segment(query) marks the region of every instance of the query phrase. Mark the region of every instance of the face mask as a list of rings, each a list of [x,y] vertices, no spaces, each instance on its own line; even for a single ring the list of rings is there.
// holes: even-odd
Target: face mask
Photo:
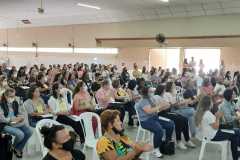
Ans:
[[[122,136],[124,135],[124,130],[123,128],[120,132],[116,127],[113,127],[112,129],[114,133],[119,135]]]
[[[15,98],[9,98],[8,101],[9,103],[13,103],[15,100]]]
[[[44,82],[47,82],[48,78],[47,80],[47,77],[44,77]]]
[[[154,93],[149,93],[148,96],[150,97],[154,96]]]
[[[7,81],[3,81],[2,85],[5,86],[9,85],[8,84]]]
[[[83,87],[84,91],[87,91],[88,90],[87,86],[85,86]]]
[[[66,150],[67,151],[72,151],[74,148],[74,143],[75,143],[73,139],[72,138],[70,139],[66,142],[63,144],[62,145],[62,149]]]

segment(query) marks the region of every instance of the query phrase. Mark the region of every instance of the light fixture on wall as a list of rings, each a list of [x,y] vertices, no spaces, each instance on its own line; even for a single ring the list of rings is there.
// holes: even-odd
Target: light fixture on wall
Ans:
[[[40,0],[40,4],[41,3],[39,8],[37,10],[39,14],[43,14],[45,11],[43,7],[43,0]]]
[[[168,0],[160,0],[161,2],[165,2],[166,3],[170,1]]]
[[[38,44],[35,42],[33,42],[32,45],[32,47],[36,48],[35,49],[35,57],[38,57]]]
[[[77,6],[83,7],[90,8],[98,10],[101,10],[101,8],[97,6],[86,4],[81,3],[77,3]]]

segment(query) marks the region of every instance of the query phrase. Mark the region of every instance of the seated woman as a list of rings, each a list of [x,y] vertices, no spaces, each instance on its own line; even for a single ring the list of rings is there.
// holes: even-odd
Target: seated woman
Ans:
[[[138,159],[140,155],[144,152],[149,152],[152,148],[152,146],[148,144],[139,144],[132,142],[129,138],[129,137],[124,134],[124,128],[122,128],[122,123],[120,119],[120,115],[119,111],[115,110],[106,110],[101,113],[101,123],[104,135],[98,140],[96,149],[99,156],[101,160],[134,160]]]
[[[197,128],[198,126],[199,132],[198,131],[199,136],[198,137],[202,139],[205,138],[209,139],[207,140],[218,141],[222,141],[227,140],[231,141],[231,148],[233,160],[238,160],[239,155],[240,155],[238,150],[239,144],[239,136],[240,138],[239,130],[237,129],[233,132],[235,133],[228,133],[223,131],[219,128],[220,124],[220,120],[223,116],[223,113],[219,112],[216,115],[216,116],[212,114],[210,110],[212,106],[211,97],[207,96],[203,96],[200,101],[198,107],[197,112],[195,117],[195,121]]]
[[[23,104],[28,113],[28,117],[30,126],[35,127],[37,122],[42,119],[43,119],[42,115],[48,114],[52,112],[51,111],[49,108],[47,108],[43,100],[40,95],[40,92],[37,86],[33,86],[29,89],[28,98]]]
[[[88,93],[86,84],[82,81],[79,81],[74,91],[73,96],[73,102],[72,113],[75,115],[79,115],[84,112],[91,111],[95,111],[95,108],[96,106],[94,98],[90,96],[90,94]]]
[[[223,102],[219,105],[219,113],[220,111],[223,115],[221,119],[220,124],[224,126],[225,125],[229,125],[233,127],[239,128],[239,124],[240,116],[239,112],[236,111],[238,110],[237,107],[232,102],[234,98],[233,90],[231,89],[226,89],[223,94],[224,98]]]
[[[190,107],[187,107],[191,104],[196,101],[192,101],[191,99],[182,99],[184,98],[177,95],[176,94],[176,90],[175,86],[173,82],[167,82],[166,85],[164,96],[167,101],[170,102],[173,107],[171,107],[171,111],[175,113],[179,114],[187,118],[188,120],[191,133],[192,137],[195,137],[196,133],[196,129],[194,121],[194,116],[195,112],[194,108]]]
[[[85,160],[85,155],[79,150],[74,149],[75,141],[74,137],[71,136],[68,130],[66,130],[63,126],[59,125],[54,125],[51,127],[50,128],[45,126],[41,128],[41,132],[44,138],[44,146],[49,149],[49,151],[47,155],[42,159],[44,160]]]
[[[114,93],[115,101],[124,102],[123,108],[125,113],[125,111],[128,111],[129,115],[129,119],[128,124],[129,126],[133,126],[134,124],[133,117],[136,113],[135,114],[135,110],[134,108],[135,102],[131,100],[129,95],[128,94],[120,85],[120,80],[114,80],[112,83],[112,85],[114,89]]]
[[[0,110],[0,122],[4,124],[3,131],[4,132],[14,136],[15,137],[13,147],[14,145],[14,152],[18,158],[22,158],[22,152],[25,145],[32,134],[32,132],[29,127],[27,127],[24,121],[24,117],[23,114],[20,113],[20,107],[17,101],[16,100],[15,94],[15,90],[10,88],[6,90],[2,98]]]
[[[69,117],[70,115],[70,109],[67,103],[63,97],[60,93],[60,87],[58,83],[54,83],[52,87],[52,95],[48,101],[48,105],[51,109],[53,114],[54,113],[57,117],[57,121],[63,124],[71,126],[79,136],[80,138],[81,143],[84,143],[84,135],[82,127],[80,122],[78,121],[76,121]]]
[[[172,135],[174,128],[174,122],[170,120],[169,121],[163,120],[158,118],[158,112],[160,112],[169,108],[171,104],[164,102],[159,103],[161,104],[155,105],[152,100],[151,97],[150,87],[144,86],[146,87],[143,87],[141,92],[142,96],[142,98],[135,106],[137,112],[138,112],[140,124],[144,129],[148,130],[154,134],[153,140],[154,148],[153,154],[157,157],[159,158],[163,157],[163,156],[159,149],[161,147],[164,130],[166,130],[166,141],[169,142],[172,140]]]
[[[171,108],[164,110],[160,112],[159,113],[158,115],[169,119],[173,121],[175,125],[176,138],[177,142],[177,147],[184,150],[188,148],[186,147],[194,148],[195,146],[191,140],[190,141],[189,130],[188,119],[179,114],[171,112]],[[156,102],[156,104],[162,102],[160,101],[165,101],[169,100],[165,98],[164,95],[165,90],[165,86],[161,85],[160,85],[156,88],[155,95],[154,97],[153,97]],[[183,133],[186,143],[187,141],[186,145],[182,142],[181,137]],[[171,103],[170,101],[169,103]]]
[[[120,118],[123,122],[125,114],[125,110],[122,106],[117,104],[117,105],[112,102],[115,102],[115,97],[114,90],[111,85],[109,80],[104,80],[102,83],[101,88],[96,92],[96,96],[95,94],[99,107],[103,110],[102,111],[106,109],[111,109],[115,110],[115,109],[119,110],[121,114],[120,113]]]

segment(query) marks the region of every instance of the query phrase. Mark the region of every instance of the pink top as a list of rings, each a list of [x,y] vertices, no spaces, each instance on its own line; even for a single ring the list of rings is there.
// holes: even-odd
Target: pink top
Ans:
[[[89,105],[91,101],[91,97],[88,92],[80,92],[78,93],[74,96],[73,103],[72,111],[74,115],[78,115],[82,112],[83,112],[88,109],[90,109],[85,107],[90,106],[86,103],[89,103]]]
[[[96,93],[96,98],[99,106],[103,108],[107,108],[109,103],[114,102],[114,90],[112,89],[104,90],[106,89],[100,88]]]

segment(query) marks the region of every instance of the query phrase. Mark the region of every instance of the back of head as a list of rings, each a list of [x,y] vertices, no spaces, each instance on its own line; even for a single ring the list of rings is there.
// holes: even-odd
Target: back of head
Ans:
[[[233,90],[231,89],[227,89],[225,90],[223,95],[225,100],[230,101],[232,100],[233,94]]]
[[[211,109],[212,101],[211,102],[211,97],[209,96],[203,96],[200,100],[198,105],[197,110],[195,117],[195,120],[196,126],[199,126],[201,123],[203,116],[205,112]]]

